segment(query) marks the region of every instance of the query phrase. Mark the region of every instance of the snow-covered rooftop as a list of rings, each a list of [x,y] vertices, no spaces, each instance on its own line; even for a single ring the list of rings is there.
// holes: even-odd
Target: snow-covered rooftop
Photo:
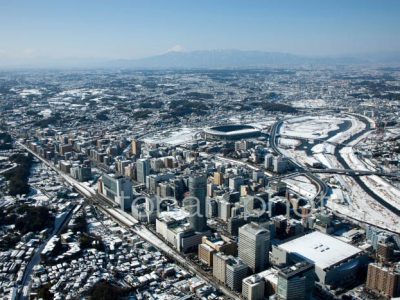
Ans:
[[[292,253],[300,256],[313,263],[319,268],[324,269],[337,264],[363,251],[362,250],[333,237],[317,231],[314,232],[282,244],[278,247],[289,253]]]

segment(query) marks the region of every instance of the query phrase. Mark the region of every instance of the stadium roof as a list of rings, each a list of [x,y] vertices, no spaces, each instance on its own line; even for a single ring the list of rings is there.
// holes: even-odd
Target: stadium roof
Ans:
[[[319,268],[324,269],[333,266],[354,256],[362,251],[361,249],[346,243],[331,236],[330,236],[317,231],[311,233],[279,245],[279,247],[289,253],[295,254],[313,263]]]

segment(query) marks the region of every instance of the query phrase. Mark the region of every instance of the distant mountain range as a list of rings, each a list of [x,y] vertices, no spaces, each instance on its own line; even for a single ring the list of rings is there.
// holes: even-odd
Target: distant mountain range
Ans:
[[[306,56],[275,52],[231,50],[206,50],[204,51],[178,52],[168,52],[164,54],[138,59],[121,59],[117,60],[95,59],[70,58],[64,59],[55,59],[37,58],[15,64],[5,63],[0,59],[0,67],[28,67],[32,68],[39,67],[52,67],[59,68],[63,67],[82,68],[115,68],[138,69],[161,69],[210,68],[237,68],[291,65],[365,65],[371,64],[400,65],[400,52],[373,54],[352,55],[346,56]]]
[[[273,52],[252,51],[230,50],[209,50],[205,51],[179,52],[170,52],[160,55],[140,59],[130,60],[116,60],[110,64],[115,67],[132,68],[231,68],[258,67],[278,65],[308,65],[312,64],[319,65],[336,65],[369,64],[400,64],[400,53],[381,54],[349,56],[304,56],[285,53]]]

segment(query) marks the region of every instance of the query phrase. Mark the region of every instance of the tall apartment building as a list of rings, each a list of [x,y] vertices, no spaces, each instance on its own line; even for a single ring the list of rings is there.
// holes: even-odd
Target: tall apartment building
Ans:
[[[396,268],[392,268],[386,267],[382,265],[374,263],[368,264],[368,272],[366,284],[366,288],[372,290],[381,294],[389,298],[396,297],[400,296],[400,265]]]
[[[131,206],[132,202],[132,197],[133,193],[132,188],[132,184],[129,179],[122,176],[116,176],[104,174],[99,182],[100,188],[98,191],[99,193],[108,199],[120,205],[121,209],[125,210],[129,210]]]

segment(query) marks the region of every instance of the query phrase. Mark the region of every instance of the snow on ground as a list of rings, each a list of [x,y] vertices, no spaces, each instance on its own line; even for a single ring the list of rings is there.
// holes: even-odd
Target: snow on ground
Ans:
[[[150,143],[163,143],[171,145],[177,145],[192,141],[194,138],[195,133],[199,131],[199,129],[195,128],[184,127],[179,130],[170,130],[162,132],[159,132],[152,136],[144,139],[145,142]]]
[[[342,143],[348,139],[355,134],[365,129],[365,124],[358,119],[352,117],[350,118],[343,119],[351,122],[351,126],[348,130],[341,132],[334,136],[328,139],[329,142],[336,143]]]
[[[341,199],[335,195],[332,195],[328,200],[326,206],[333,210],[345,215],[349,216],[359,221],[366,222],[395,231],[400,232],[399,218],[380,204],[370,196],[356,183],[352,177],[335,174],[334,178],[341,187],[343,194],[343,199]],[[332,166],[332,168],[343,168],[334,155],[325,155],[327,159]],[[346,202],[348,204],[342,204]]]
[[[317,139],[326,138],[329,132],[339,129],[338,125],[342,123],[344,120],[333,117],[325,116],[323,117],[319,116],[314,117],[303,117],[291,119],[284,122],[280,130],[280,134],[290,136],[309,139]]]
[[[42,92],[38,89],[24,89],[19,93],[21,97],[26,97],[30,95],[42,95]]]
[[[300,145],[301,143],[301,141],[295,139],[283,138],[279,138],[278,141],[279,146],[288,147],[295,147]]]
[[[45,117],[50,117],[52,112],[50,109],[44,109],[46,110],[42,110],[42,111],[38,113]]]
[[[284,149],[280,148],[281,152],[286,156],[292,158],[296,161],[300,163],[301,165],[306,166],[308,165],[311,166],[315,163],[318,163],[318,160],[313,157],[307,155],[305,151],[290,149]]]
[[[347,182],[352,184],[352,188],[350,196],[352,201],[349,205],[343,205],[343,200],[332,198],[328,199],[326,206],[331,209],[342,214],[363,222],[367,222],[374,225],[392,230],[400,233],[400,226],[398,217],[383,207],[362,190],[350,177],[344,176],[340,177],[344,177]]]
[[[395,231],[400,232],[399,218],[394,214],[385,208],[370,196],[350,177],[336,174],[337,175],[320,175],[324,178],[334,178],[340,188],[333,189],[333,192],[327,200],[326,206],[332,210],[357,220]],[[329,131],[336,130],[338,125],[345,119],[336,119],[332,122],[329,118],[321,119],[313,117],[301,117],[285,122],[281,129],[281,134],[309,138],[319,138],[326,137]],[[281,149],[284,155],[291,157],[304,165],[319,161],[329,168],[343,168],[334,155],[334,146],[328,143],[316,144],[312,149],[314,154],[313,157],[307,156],[304,151],[296,151],[292,149]],[[389,194],[393,197],[400,199],[400,191],[392,186],[381,178],[376,176],[363,176],[362,179],[367,178],[372,178],[375,182],[369,182],[369,185],[373,184],[377,192],[386,192],[386,198]],[[365,124],[351,117],[346,119],[352,121],[352,126],[346,131],[340,133],[329,139],[330,142],[340,143],[346,140],[351,136],[365,128]],[[368,170],[369,168],[359,160],[350,146],[342,149],[341,154],[347,161],[352,168],[362,170]],[[368,135],[365,134],[350,144],[355,145]],[[303,185],[292,181],[292,183],[300,187]]]
[[[326,105],[326,101],[322,99],[304,99],[306,100],[293,101],[291,105],[297,108],[305,108],[309,107],[313,108],[318,107],[325,107]]]
[[[300,175],[302,176],[298,176],[289,178],[283,180],[283,182],[287,183],[288,187],[300,195],[304,197],[309,199],[313,199],[316,196],[317,192],[317,188],[310,180],[310,179],[305,176]]]
[[[331,144],[327,143],[322,143],[315,145],[311,150],[312,152],[317,154],[320,153],[334,154],[335,146]]]
[[[385,180],[375,175],[365,176],[359,177],[367,186],[388,203],[397,208],[400,209],[400,190],[389,183]],[[358,158],[354,151],[352,147],[345,147],[339,152],[352,169],[361,170],[370,170],[375,171],[370,165],[365,163]]]
[[[328,168],[332,168],[332,164],[327,156],[322,153],[317,153],[319,154],[315,154],[314,157],[321,163],[326,167]]]

